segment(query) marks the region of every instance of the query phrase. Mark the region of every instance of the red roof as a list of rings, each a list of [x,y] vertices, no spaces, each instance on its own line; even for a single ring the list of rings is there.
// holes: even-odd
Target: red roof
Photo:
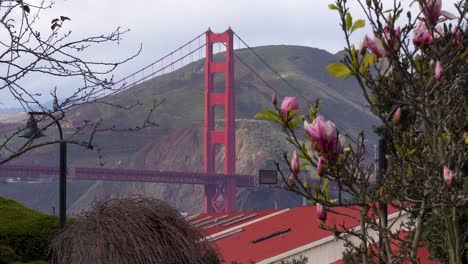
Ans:
[[[208,239],[213,239],[223,257],[225,262],[228,263],[235,261],[242,263],[256,262],[267,259],[332,235],[331,233],[320,228],[320,223],[316,217],[315,206],[305,206],[289,209],[282,209],[247,212],[238,212],[210,214],[202,214],[196,217],[191,217],[190,222],[208,235]],[[335,225],[346,224],[347,227],[357,226],[358,222],[347,217],[329,213],[327,221],[327,225]],[[348,208],[339,208],[339,212],[350,214],[357,216],[359,211]],[[397,212],[394,208],[389,208],[389,213]],[[260,238],[268,238],[261,241],[254,243]]]

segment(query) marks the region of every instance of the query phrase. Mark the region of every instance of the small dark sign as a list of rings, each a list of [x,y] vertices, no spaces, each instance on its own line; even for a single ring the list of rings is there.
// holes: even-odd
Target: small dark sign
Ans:
[[[259,184],[277,184],[277,171],[275,170],[259,170]]]

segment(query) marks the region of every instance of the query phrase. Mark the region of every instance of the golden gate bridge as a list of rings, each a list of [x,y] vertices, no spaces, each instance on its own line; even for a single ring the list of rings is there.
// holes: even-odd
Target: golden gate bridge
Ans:
[[[284,96],[271,85],[234,51],[235,39],[244,45],[282,81],[308,102],[309,100],[269,65],[249,46],[236,34],[230,28],[226,31],[218,34],[209,30],[201,34],[160,59],[113,83],[113,88],[105,87],[94,92],[93,96],[99,96],[99,100],[117,94],[145,81],[152,77],[156,77],[182,68],[187,62],[192,63],[194,55],[204,56],[205,60],[204,67],[204,89],[204,147],[204,173],[148,170],[120,169],[106,168],[68,168],[67,179],[86,180],[155,182],[162,183],[185,184],[199,184],[204,186],[204,212],[222,212],[235,211],[235,198],[238,187],[256,187],[256,176],[236,174],[236,146],[234,96],[234,60],[238,61],[250,71],[273,92],[280,96]],[[32,178],[57,176],[59,172],[57,167],[5,165],[0,165],[0,177],[21,177]],[[216,173],[215,168],[215,148],[218,144],[224,146],[224,169],[222,174]],[[224,127],[221,131],[215,127],[214,110],[218,105],[224,107]],[[24,124],[25,120],[0,126],[0,134],[4,134],[18,129],[19,124]],[[224,74],[224,90],[220,91],[214,84],[214,74]],[[215,49],[217,45],[218,51],[223,50],[223,60],[215,59]],[[200,40],[204,37],[204,41]]]

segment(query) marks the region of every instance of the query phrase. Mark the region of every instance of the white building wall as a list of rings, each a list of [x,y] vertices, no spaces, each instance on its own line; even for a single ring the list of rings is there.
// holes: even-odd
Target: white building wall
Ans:
[[[345,249],[343,240],[338,239],[333,236],[330,236],[313,242],[278,255],[258,262],[260,264],[275,263],[273,264],[279,263],[283,260],[291,260],[294,258],[298,259],[300,256],[304,256],[308,258],[308,263],[313,264],[329,264],[341,259],[342,259],[342,254]],[[389,224],[393,224],[391,229],[393,233],[400,228],[400,224],[407,220],[407,215],[402,215],[398,219],[399,213],[395,213],[390,215],[389,216]],[[369,235],[378,241],[378,233],[374,230],[369,230]],[[359,243],[355,237],[353,240],[357,245]],[[361,228],[357,228],[354,230],[358,231]]]

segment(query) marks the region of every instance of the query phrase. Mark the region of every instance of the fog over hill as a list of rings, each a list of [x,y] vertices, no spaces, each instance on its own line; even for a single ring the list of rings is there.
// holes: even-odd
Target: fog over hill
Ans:
[[[174,72],[154,78],[113,96],[108,102],[129,106],[139,102],[143,105],[134,108],[130,111],[122,111],[103,105],[91,105],[67,114],[67,118],[76,120],[102,118],[106,121],[104,125],[115,125],[121,128],[138,125],[146,117],[149,106],[156,100],[166,99],[164,103],[156,109],[152,120],[160,125],[145,132],[131,133],[115,133],[111,135],[97,135],[97,141],[103,150],[105,166],[178,171],[203,171],[203,140],[202,133],[204,101],[204,60],[192,63]],[[296,96],[302,108],[318,98],[322,101],[322,114],[336,123],[339,130],[356,135],[361,128],[365,130],[370,144],[376,144],[376,136],[372,134],[372,125],[377,123],[377,119],[367,110],[359,88],[354,81],[334,78],[327,73],[326,67],[329,63],[339,60],[338,56],[319,49],[297,46],[286,46],[282,45],[257,47],[253,49],[290,84],[284,82],[262,63],[249,50],[235,50],[237,55],[283,96]],[[272,90],[236,59],[235,68],[235,94],[237,149],[237,173],[257,174],[259,169],[266,165],[268,160],[279,159],[287,145],[280,135],[281,129],[277,126],[265,121],[252,120],[254,115],[267,107],[271,107]],[[81,197],[71,202],[75,211],[86,208],[96,199],[117,197],[137,193],[163,198],[182,210],[194,212],[201,210],[202,196],[200,186],[179,186],[162,184],[98,182],[89,187],[83,188]],[[272,208],[274,199],[280,200],[280,206],[291,206],[301,202],[292,196],[279,192],[271,192],[264,190],[241,190],[238,194],[238,209]],[[90,167],[99,166],[95,155],[87,151],[71,147],[69,151],[69,164]],[[51,153],[45,157],[29,155],[28,160],[40,164],[57,164],[59,154],[52,146],[39,151],[43,153]],[[215,77],[215,87],[222,87],[223,79]],[[221,120],[224,111],[217,111],[216,119]],[[221,151],[216,159],[221,162],[223,155]],[[14,163],[23,163],[26,158],[15,160]],[[24,200],[32,199],[25,194]]]

